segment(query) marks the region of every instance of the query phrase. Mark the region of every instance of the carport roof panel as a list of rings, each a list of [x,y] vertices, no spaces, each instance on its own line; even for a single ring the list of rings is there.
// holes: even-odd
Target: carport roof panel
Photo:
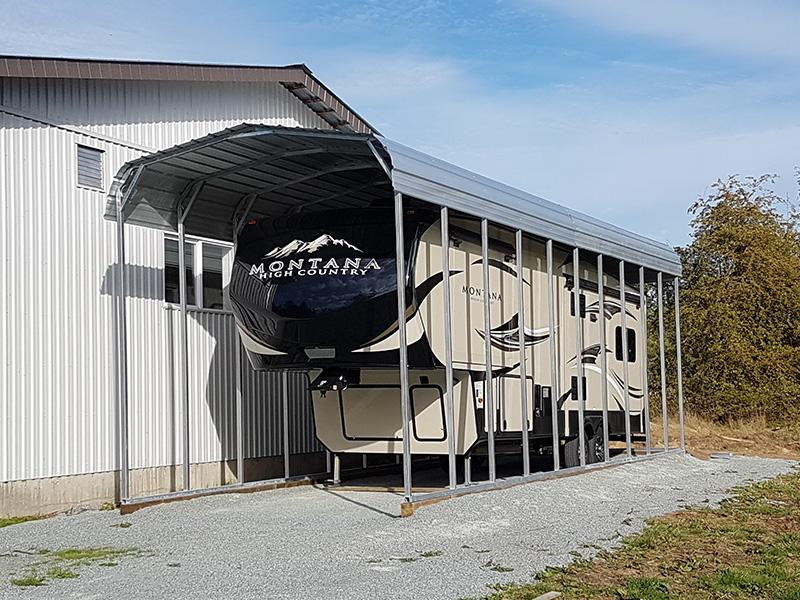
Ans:
[[[472,172],[385,138],[378,138],[391,155],[393,184],[396,191],[449,207],[545,238],[573,247],[587,250],[674,275],[681,275],[680,259],[669,245],[634,233],[579,212]]]
[[[398,192],[457,210],[569,246],[591,251],[673,275],[680,275],[680,262],[675,252],[668,246],[442,161],[383,137],[352,133],[244,124],[131,161],[120,170],[117,179],[127,199],[124,212],[126,223],[173,231],[177,230],[179,208],[197,190],[197,196],[185,225],[187,234],[233,241],[233,218],[238,218],[256,193],[248,216],[278,216],[294,205],[303,205],[326,197],[345,207],[349,200],[369,199],[370,187],[390,184],[369,146],[372,142],[391,171],[391,186]],[[115,219],[115,184],[106,207],[106,218]],[[135,173],[142,170],[132,189]]]

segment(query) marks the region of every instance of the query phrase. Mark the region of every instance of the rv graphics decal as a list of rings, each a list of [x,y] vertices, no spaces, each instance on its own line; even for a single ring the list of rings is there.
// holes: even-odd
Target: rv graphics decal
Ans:
[[[507,352],[519,350],[519,333],[518,329],[510,331],[502,328],[503,327],[490,330],[490,343],[496,348]],[[549,327],[534,329],[530,329],[526,327],[524,334],[524,343],[525,347],[530,347],[541,343],[549,338]],[[485,331],[476,328],[475,332],[483,339],[485,339]]]
[[[509,321],[490,330],[490,342],[493,347],[505,351],[519,351],[519,315],[515,314]],[[549,339],[549,327],[544,327],[536,329],[532,329],[525,327],[524,334],[524,343],[525,347],[531,347]],[[482,339],[485,339],[485,331],[481,329],[475,329],[476,334]]]
[[[601,369],[597,364],[601,349],[600,344],[594,344],[585,348],[581,353],[581,360],[584,371],[591,371],[601,373]],[[607,366],[607,378],[612,387],[618,391],[621,397],[625,385],[624,381],[611,366]],[[636,399],[640,399],[644,397],[643,389],[629,384],[628,385],[628,391],[631,398]],[[572,356],[567,363],[571,370],[576,370],[576,364],[577,356]],[[612,350],[607,347],[605,352],[609,355],[613,355]]]
[[[343,239],[338,239],[326,233],[309,242],[296,239],[282,246],[278,246],[264,256],[260,263],[251,265],[249,275],[261,280],[294,277],[321,276],[362,276],[373,270],[380,270],[381,266],[375,258],[357,257],[354,253],[363,253],[359,248]],[[307,257],[301,255],[312,255],[323,249],[336,249],[338,254],[348,250],[352,251],[353,256]]]
[[[610,299],[606,299],[603,307],[604,319],[610,319],[621,312],[621,305],[618,301]],[[593,314],[598,315],[600,311],[599,301],[596,301],[586,307],[585,312],[588,316]],[[637,318],[635,314],[626,308],[626,315],[635,321]]]
[[[360,253],[360,249],[343,239],[337,239],[327,233],[321,235],[312,241],[306,242],[296,239],[281,247],[281,246],[275,248],[264,256],[264,259],[286,257],[290,255],[303,253],[312,254],[327,246],[346,248],[351,249]]]

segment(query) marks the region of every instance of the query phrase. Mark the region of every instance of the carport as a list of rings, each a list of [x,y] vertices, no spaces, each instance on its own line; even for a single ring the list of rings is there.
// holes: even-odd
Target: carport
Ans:
[[[183,406],[184,490],[169,497],[198,493],[189,489],[189,458],[187,297],[184,246],[187,235],[234,243],[247,220],[270,218],[314,208],[356,208],[380,198],[394,204],[397,280],[405,282],[403,210],[410,203],[427,203],[440,207],[442,226],[442,247],[448,247],[451,210],[480,220],[482,254],[487,263],[490,225],[515,234],[517,264],[521,264],[523,243],[530,238],[546,244],[550,343],[554,349],[556,328],[553,283],[553,246],[570,251],[575,272],[581,259],[596,259],[601,307],[604,290],[603,273],[614,272],[624,290],[626,280],[637,287],[642,298],[650,285],[657,296],[661,411],[664,446],[652,448],[648,412],[647,360],[643,361],[645,452],[641,457],[634,454],[628,409],[628,365],[625,359],[623,380],[626,418],[625,451],[621,459],[609,456],[607,390],[602,394],[605,463],[589,465],[582,454],[580,467],[560,469],[558,452],[554,452],[554,470],[561,475],[684,450],[684,417],[681,372],[679,294],[680,261],[669,247],[457,167],[377,135],[244,124],[127,163],[117,175],[106,208],[106,217],[117,222],[118,267],[123,284],[117,299],[118,438],[120,442],[120,496],[123,504],[144,500],[130,497],[129,479],[127,318],[124,299],[125,225],[134,225],[178,233],[180,284],[179,373]],[[488,385],[485,402],[490,421],[488,428],[488,479],[471,482],[469,457],[466,461],[466,482],[457,483],[455,447],[450,437],[448,487],[437,492],[415,493],[412,487],[412,459],[409,440],[410,416],[406,330],[407,306],[404,286],[397,286],[397,311],[400,341],[399,364],[401,387],[404,503],[410,507],[433,499],[512,485],[552,476],[552,472],[532,474],[527,434],[521,436],[522,469],[518,476],[497,477],[492,418],[495,399]],[[670,284],[674,293],[678,411],[681,432],[678,447],[670,447],[668,432],[664,309],[665,283]],[[445,421],[448,432],[453,424],[451,301],[448,286],[444,286],[446,369],[449,385]],[[244,482],[243,422],[241,382],[236,382],[237,482],[223,487],[231,492],[254,484]],[[554,388],[551,398],[554,448],[560,447],[556,403],[559,395],[556,359],[549,364]],[[525,378],[524,303],[519,301],[520,371]],[[524,420],[528,418],[528,398],[524,384],[519,398]],[[602,326],[601,373],[606,381],[605,330]],[[486,335],[487,379],[492,378],[490,337]],[[583,421],[583,389],[578,385],[579,422]],[[284,484],[293,481],[287,468],[285,477],[265,483]],[[647,340],[647,318],[642,318],[640,337]],[[491,311],[488,292],[482,301],[485,316]],[[518,275],[518,295],[523,298],[522,269]],[[489,290],[488,269],[484,269],[484,290]],[[443,253],[443,271],[449,271],[447,252]],[[623,309],[623,346],[627,346],[625,320]],[[575,292],[580,293],[580,277],[575,277]],[[578,326],[578,347],[582,347],[581,330]],[[578,376],[584,365],[578,360]],[[582,449],[584,431],[579,428]]]

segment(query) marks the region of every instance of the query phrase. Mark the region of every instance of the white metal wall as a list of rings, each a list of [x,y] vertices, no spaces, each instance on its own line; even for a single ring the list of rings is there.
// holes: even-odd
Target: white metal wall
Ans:
[[[115,226],[102,218],[106,193],[77,187],[75,159],[77,143],[103,149],[105,186],[123,163],[141,155],[145,148],[161,149],[243,122],[326,128],[326,124],[278,84],[228,84],[0,79],[0,421],[0,482],[112,470],[117,467],[113,299],[115,287]],[[129,226],[127,236],[130,383],[131,459],[132,467],[164,465],[181,461],[180,405],[170,325],[177,335],[177,313],[166,309],[163,300],[163,233]],[[192,440],[192,462],[233,457],[235,434],[232,411],[234,334],[230,314],[194,311],[190,316]],[[250,374],[245,395],[248,456],[276,455],[280,449],[280,392],[277,378]],[[292,444],[294,452],[319,450],[310,427],[309,409],[302,400],[302,381],[295,375],[290,381],[293,392]]]

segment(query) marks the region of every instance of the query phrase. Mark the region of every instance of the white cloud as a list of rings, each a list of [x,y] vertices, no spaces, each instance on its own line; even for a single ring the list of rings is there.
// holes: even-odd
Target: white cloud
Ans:
[[[673,0],[656,2],[637,0],[521,0],[526,5],[533,8],[545,8],[608,30],[654,37],[682,46],[695,47],[726,55],[787,59],[800,59],[800,45],[797,30],[800,19],[800,3],[769,0]]]

